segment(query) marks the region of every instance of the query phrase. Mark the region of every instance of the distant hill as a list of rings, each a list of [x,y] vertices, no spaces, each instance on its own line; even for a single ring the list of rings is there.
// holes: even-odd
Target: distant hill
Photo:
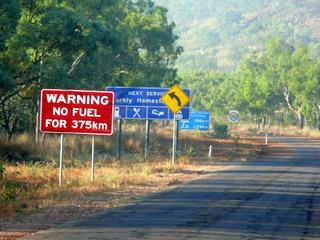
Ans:
[[[272,38],[280,38],[284,40],[288,43],[295,46],[301,43],[306,44],[310,50],[310,57],[316,58],[320,58],[320,0],[253,0],[177,0],[173,1],[163,0],[153,0],[156,4],[166,7],[168,10],[169,21],[174,21],[176,24],[176,32],[180,37],[179,44],[184,47],[184,52],[177,62],[177,67],[179,67],[179,72],[184,72],[205,69],[213,69],[218,71],[231,72],[236,70],[237,64],[244,54],[246,54],[253,50],[263,51],[266,40]]]

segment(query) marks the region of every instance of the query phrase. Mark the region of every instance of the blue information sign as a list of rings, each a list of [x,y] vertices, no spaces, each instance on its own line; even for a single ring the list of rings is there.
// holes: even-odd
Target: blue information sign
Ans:
[[[191,111],[190,118],[189,120],[185,121],[184,120],[180,121],[179,125],[179,129],[188,130],[209,130],[210,128],[210,112],[206,111]]]
[[[107,87],[106,90],[115,92],[115,111],[114,118],[119,119],[129,119],[152,120],[174,120],[174,115],[169,109],[163,102],[161,98],[170,88],[156,88],[134,87],[115,87]],[[190,101],[176,114],[176,120],[188,120],[190,116]],[[182,89],[189,97],[190,98],[190,89]]]

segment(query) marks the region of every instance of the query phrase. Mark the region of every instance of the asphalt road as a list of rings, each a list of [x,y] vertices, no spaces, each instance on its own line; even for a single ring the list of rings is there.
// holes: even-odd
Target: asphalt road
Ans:
[[[214,173],[183,184],[178,185],[140,199],[132,201],[94,216],[77,221],[72,222],[22,238],[26,240],[58,240],[105,239],[213,239],[221,240],[229,239],[291,239],[320,239],[320,144],[313,141],[290,137],[271,136],[270,138],[289,144],[294,150],[293,155],[278,158],[244,162],[236,166],[230,166]]]

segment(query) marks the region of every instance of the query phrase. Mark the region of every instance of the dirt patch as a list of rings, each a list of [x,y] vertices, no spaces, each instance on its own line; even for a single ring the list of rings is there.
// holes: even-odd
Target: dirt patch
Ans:
[[[231,164],[224,161],[223,162],[210,165],[212,166],[205,165],[196,169],[196,171],[185,171],[178,173],[164,175],[160,174],[155,176],[150,184],[144,185],[137,185],[120,190],[107,192],[104,194],[97,196],[88,196],[74,201],[64,202],[54,206],[36,210],[27,214],[18,214],[15,216],[1,220],[0,233],[0,239],[12,240],[43,230],[59,225],[63,223],[79,219],[96,214],[115,206],[128,200],[137,198],[156,192],[169,186],[181,183],[195,178],[200,175],[215,171]]]
[[[156,192],[169,186],[193,179],[202,174],[211,173],[225,167],[236,163],[236,161],[221,160],[208,164],[193,166],[188,170],[177,172],[170,174],[158,174],[154,176],[150,184],[131,186],[131,187],[115,191],[107,191],[103,194],[98,196],[88,196],[74,201],[64,202],[51,207],[38,209],[28,214],[18,214],[8,218],[4,218],[0,220],[0,239],[5,240],[12,240],[43,230],[71,221],[79,219],[96,214],[131,199],[138,198],[145,195]],[[246,139],[256,141],[261,143],[262,149],[260,157],[265,158],[272,158],[287,155],[292,153],[292,149],[287,145],[270,140],[266,146],[264,137],[245,137]]]
[[[263,147],[262,154],[261,152],[260,158],[274,158],[278,157],[291,155],[293,154],[293,150],[288,145],[280,143],[274,143],[267,146]]]
[[[261,151],[259,155],[259,158],[273,158],[277,157],[286,156],[293,154],[293,149],[288,145],[284,143],[282,143],[272,139],[273,138],[269,138],[268,137],[267,142],[265,137],[257,136],[248,136],[244,137],[241,138],[255,142],[259,142],[261,145]]]

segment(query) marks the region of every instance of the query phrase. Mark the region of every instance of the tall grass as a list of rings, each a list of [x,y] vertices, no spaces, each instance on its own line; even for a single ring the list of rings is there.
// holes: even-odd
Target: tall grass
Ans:
[[[308,127],[304,127],[303,130],[296,126],[287,126],[285,127],[273,125],[269,126],[268,125],[263,128],[263,133],[270,134],[285,135],[303,137],[319,137],[320,135],[320,131],[317,130],[313,128]],[[254,132],[260,132],[259,128],[255,125],[249,124],[242,124],[234,131]]]
[[[58,186],[60,135],[46,135],[39,147],[35,145],[31,136],[24,134],[16,137],[9,142],[1,139],[0,152],[5,169],[4,177],[0,181],[0,206],[2,215],[9,215],[15,212],[24,212],[51,205],[67,200],[78,198],[91,194],[100,194],[137,185],[151,184],[156,176],[172,174],[192,169],[203,164],[212,164],[212,161],[219,159],[235,160],[245,160],[255,156],[260,149],[259,144],[237,139],[223,140],[216,140],[208,137],[208,135],[195,132],[181,133],[179,137],[179,158],[175,165],[171,165],[172,133],[171,128],[153,126],[150,135],[150,154],[146,159],[144,155],[145,125],[128,125],[123,127],[122,146],[122,157],[119,161],[116,156],[117,140],[116,134],[110,137],[96,137],[95,146],[95,180],[90,182],[91,170],[91,150],[92,138],[88,136],[70,135],[64,138],[64,150],[63,179],[62,186]],[[214,159],[207,159],[209,145],[213,145]]]

